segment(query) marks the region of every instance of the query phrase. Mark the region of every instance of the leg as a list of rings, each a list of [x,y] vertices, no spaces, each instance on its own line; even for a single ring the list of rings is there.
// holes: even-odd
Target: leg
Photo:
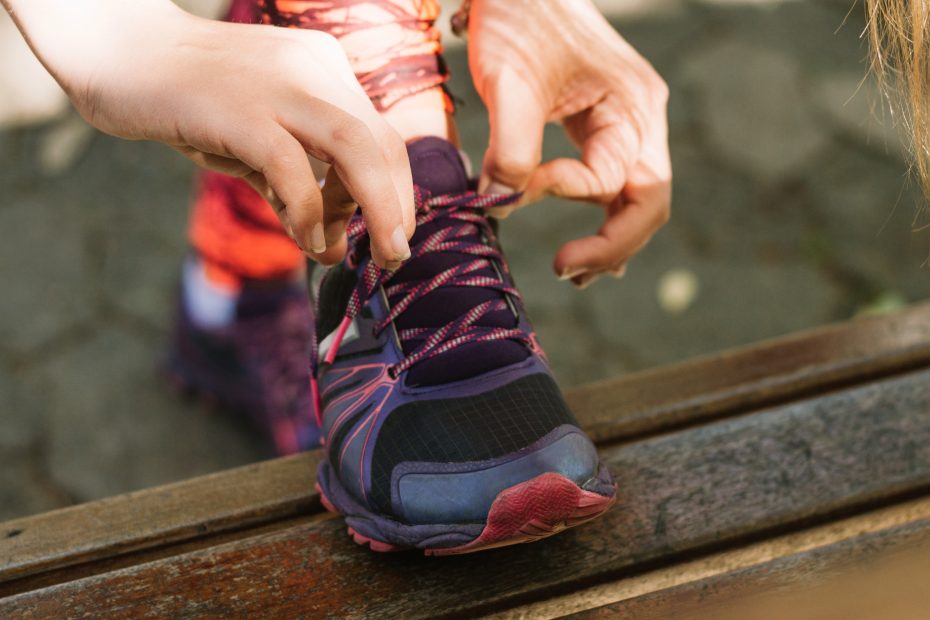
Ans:
[[[318,30],[331,34],[340,41],[359,81],[375,106],[405,139],[432,135],[449,139],[455,134],[451,118],[452,102],[441,87],[449,77],[441,53],[440,33],[433,27],[441,9],[437,0],[259,0],[262,22],[275,25]]]

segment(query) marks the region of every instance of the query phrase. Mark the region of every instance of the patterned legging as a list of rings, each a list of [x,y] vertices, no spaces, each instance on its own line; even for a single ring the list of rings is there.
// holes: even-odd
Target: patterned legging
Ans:
[[[433,26],[439,14],[439,0],[233,0],[227,19],[231,21],[321,30],[334,35],[343,46],[359,81],[377,109],[386,110],[402,98],[434,88],[442,88],[449,75],[442,58],[439,32]],[[190,219],[189,238],[199,255],[225,272],[247,279],[270,279],[287,277],[303,264],[303,255],[283,231],[271,207],[242,180],[211,172],[202,172],[199,177],[197,194]]]

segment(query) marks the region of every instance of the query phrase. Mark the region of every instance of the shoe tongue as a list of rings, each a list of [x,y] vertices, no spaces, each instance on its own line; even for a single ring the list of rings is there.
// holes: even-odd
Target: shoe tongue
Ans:
[[[507,339],[467,344],[413,366],[408,373],[408,385],[437,385],[469,378],[525,359],[530,354],[522,344]],[[426,137],[407,144],[414,183],[436,195],[465,192],[471,187],[462,157],[454,145],[440,138]],[[398,329],[423,328],[438,328],[460,317],[476,306],[487,301],[505,298],[499,291],[476,287],[442,287],[414,302],[395,322]],[[397,272],[392,281],[427,280],[447,269],[463,262],[475,260],[474,256],[451,252],[433,252],[410,260]],[[517,324],[514,314],[508,309],[484,315],[475,325],[489,327],[513,328]],[[443,226],[443,222],[433,222],[418,227],[410,244],[416,244]],[[498,278],[495,269],[484,268],[472,274]],[[410,354],[423,340],[405,342],[405,354]],[[476,233],[473,239],[464,239],[479,244],[487,243]],[[400,300],[398,296],[390,299],[392,305]]]
[[[443,139],[436,137],[424,137],[407,144],[408,156],[411,166],[413,181],[415,185],[428,190],[434,195],[466,192],[469,188],[469,180],[462,156],[453,144]]]

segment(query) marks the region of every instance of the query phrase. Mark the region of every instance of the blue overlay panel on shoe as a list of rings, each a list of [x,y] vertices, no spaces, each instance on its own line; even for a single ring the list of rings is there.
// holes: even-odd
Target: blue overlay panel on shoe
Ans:
[[[485,521],[495,497],[503,490],[549,472],[561,474],[580,486],[598,473],[598,459],[596,450],[590,440],[577,428],[564,426],[553,432],[563,435],[550,444],[507,460],[497,459],[483,463],[444,464],[440,463],[412,463],[399,465],[395,471],[398,500],[394,505],[408,522],[414,524],[463,523]]]

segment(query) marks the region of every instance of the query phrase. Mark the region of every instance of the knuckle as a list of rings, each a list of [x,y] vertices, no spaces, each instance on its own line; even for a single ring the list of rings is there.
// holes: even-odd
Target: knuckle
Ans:
[[[360,120],[353,116],[347,114],[334,123],[331,129],[331,137],[334,144],[337,148],[355,152],[363,149],[367,147],[373,142],[374,138],[369,128]]]
[[[271,46],[270,55],[270,59],[275,67],[286,69],[290,71],[298,70],[301,65],[305,63],[311,51],[303,40],[290,36],[290,31],[285,31],[280,34],[285,36],[278,37]]]
[[[258,172],[267,179],[269,184],[279,184],[288,182],[291,176],[288,172],[290,168],[291,158],[289,154],[284,150],[275,148],[270,143],[262,158],[258,163]]]
[[[589,195],[598,197],[603,201],[613,201],[622,191],[627,179],[627,170],[632,169],[632,165],[626,162],[631,157],[624,153],[616,159],[620,164],[609,169],[602,171],[599,177],[589,186]]]
[[[668,85],[664,79],[653,69],[651,69],[647,82],[654,98],[658,101],[664,104],[668,102],[670,94],[670,90]]]
[[[328,56],[335,54],[344,55],[343,49],[337,38],[330,33],[318,30],[303,29],[298,31],[301,37],[313,46],[313,50],[318,53],[322,53]]]
[[[396,131],[388,127],[383,130],[379,138],[379,142],[382,146],[383,153],[388,157],[388,161],[404,161],[407,157],[407,149],[402,139]]]
[[[665,225],[669,222],[671,215],[671,211],[669,203],[664,203],[656,209],[655,222],[657,227],[661,227]]]
[[[492,177],[504,181],[521,181],[530,176],[539,163],[539,159],[531,155],[511,153],[502,153],[497,155],[490,161],[489,172]]]
[[[287,135],[283,133],[275,132],[274,135],[268,136],[263,140],[259,149],[263,156],[264,161],[262,163],[263,167],[268,168],[274,167],[275,163],[289,163],[294,154],[293,143],[292,139]]]
[[[670,95],[670,90],[668,84],[660,74],[650,65],[648,65],[641,76],[642,87],[647,101],[650,102],[650,109],[657,108],[663,108],[667,106]]]

